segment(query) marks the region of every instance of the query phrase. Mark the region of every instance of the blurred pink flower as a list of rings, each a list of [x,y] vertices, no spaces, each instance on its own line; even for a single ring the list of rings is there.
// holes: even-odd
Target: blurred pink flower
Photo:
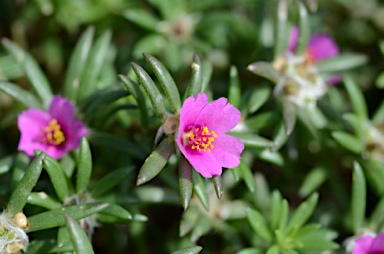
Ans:
[[[355,247],[352,254],[384,254],[384,232],[382,232],[375,237],[369,236],[365,236],[355,241]]]
[[[238,138],[225,134],[238,124],[241,115],[239,110],[229,103],[226,98],[221,98],[208,104],[208,99],[206,94],[200,93],[197,98],[192,96],[186,99],[180,111],[180,123],[176,141],[180,150],[195,169],[199,173],[206,178],[210,178],[215,175],[222,175],[222,167],[229,168],[233,168],[238,166],[240,162],[240,156],[244,148],[244,144]]]
[[[331,37],[327,35],[323,34],[315,34],[310,37],[307,48],[304,54],[307,62],[311,64],[322,60],[328,58],[334,57],[339,55],[339,50],[337,45]],[[291,32],[289,41],[288,50],[293,54],[297,45],[299,33],[298,27],[294,26]],[[328,84],[334,84],[340,82],[340,75],[335,75],[330,77],[327,81]]]
[[[82,122],[75,119],[75,110],[70,101],[58,95],[53,98],[50,105],[49,112],[46,112],[39,109],[28,109],[22,112],[18,119],[18,127],[21,133],[20,139],[17,150],[25,152],[28,156],[34,156],[34,149],[42,150],[55,159],[58,159],[70,151],[79,147],[81,138],[87,134],[87,131]]]

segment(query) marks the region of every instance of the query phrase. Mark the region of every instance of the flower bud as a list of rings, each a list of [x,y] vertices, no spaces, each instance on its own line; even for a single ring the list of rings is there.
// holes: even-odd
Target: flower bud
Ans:
[[[179,126],[179,119],[178,117],[174,115],[169,115],[171,116],[168,116],[163,125],[164,133],[168,135],[175,133]]]
[[[12,221],[13,225],[17,226],[21,228],[27,228],[29,227],[29,223],[25,215],[21,212],[17,213],[14,217]]]
[[[23,247],[23,242],[12,242],[8,244],[7,243],[6,250],[9,253],[15,253],[22,249]]]

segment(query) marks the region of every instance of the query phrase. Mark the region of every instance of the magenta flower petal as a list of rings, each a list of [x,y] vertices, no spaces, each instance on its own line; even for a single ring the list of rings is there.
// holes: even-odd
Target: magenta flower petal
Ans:
[[[18,122],[18,126],[21,133],[21,137],[19,143],[18,150],[23,151],[30,156],[34,156],[34,150],[37,149],[42,150],[55,159],[58,159],[70,151],[79,147],[81,138],[87,134],[87,130],[81,121],[76,120],[74,117],[75,110],[73,105],[68,100],[63,98],[60,96],[56,96],[51,100],[50,108],[48,113],[38,109],[29,109],[23,112],[19,117]]]
[[[369,249],[372,243],[373,239],[371,236],[366,236],[359,239],[355,242],[355,247],[352,254],[368,254]]]
[[[206,178],[210,178],[214,176],[215,175],[221,175],[222,173],[222,166],[214,156],[212,153],[206,153],[204,154],[189,154],[187,158],[196,171]]]
[[[384,254],[384,231],[376,236],[372,242],[371,246],[370,247],[369,254]]]
[[[75,111],[74,107],[70,101],[64,98],[59,95],[57,95],[53,97],[53,98],[50,105],[49,112],[52,118],[60,119],[63,122],[69,122],[73,121],[74,117]]]
[[[183,110],[180,111],[180,127],[182,122],[185,125],[189,125],[194,124],[196,120],[203,108],[207,105],[208,101],[208,97],[204,94],[201,93],[197,98],[196,98],[192,96],[186,99],[183,104]]]
[[[212,154],[215,156],[216,160],[220,162],[222,166],[222,167],[229,168],[233,168],[237,167],[240,163],[240,156],[244,148],[244,143],[237,138],[226,134],[222,134],[216,138],[214,143],[215,147],[216,148],[212,150]]]
[[[340,82],[342,79],[340,74],[336,74],[330,77],[326,80],[327,85],[333,85]]]
[[[291,31],[289,40],[288,49],[289,51],[293,53],[295,51],[297,44],[298,40],[299,30],[297,26],[294,26]]]
[[[43,128],[49,124],[50,120],[50,116],[49,114],[38,109],[29,109],[22,112],[18,119],[18,127],[21,133],[20,140],[18,146],[18,150],[26,153],[27,155],[32,156],[34,155],[34,150],[37,149],[41,150],[45,150],[45,145],[40,143],[36,142],[36,138],[40,136]]]
[[[311,36],[311,37],[308,44],[307,52],[310,56],[313,62],[319,61],[323,59],[337,56],[339,54],[339,50],[338,47],[331,37],[328,36],[323,34],[318,34]]]
[[[222,171],[222,167],[236,167],[240,162],[240,155],[244,147],[243,143],[237,138],[224,134],[233,128],[240,121],[240,111],[228,103],[227,99],[221,98],[210,103],[208,103],[207,97],[204,93],[200,93],[197,97],[190,97],[185,100],[180,112],[180,123],[176,141],[180,150],[195,169],[198,172],[205,177],[209,178],[215,175],[221,175]]]
[[[226,98],[221,98],[206,105],[202,110],[196,121],[197,124],[205,125],[212,129],[216,132],[226,132],[230,130],[235,127],[240,120],[241,112],[233,106],[234,105],[229,104]],[[197,96],[207,96],[201,93]]]

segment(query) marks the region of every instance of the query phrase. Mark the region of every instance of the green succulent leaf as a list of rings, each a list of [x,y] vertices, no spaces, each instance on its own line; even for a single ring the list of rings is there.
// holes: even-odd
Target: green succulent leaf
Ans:
[[[203,248],[200,246],[195,246],[186,248],[176,251],[172,252],[171,254],[195,254],[200,253],[200,252]]]
[[[44,192],[31,192],[28,197],[27,202],[27,203],[45,208],[49,210],[59,209],[59,208],[63,205],[53,198],[49,196]]]
[[[43,167],[48,174],[51,180],[52,184],[59,199],[59,200],[63,202],[65,198],[69,196],[70,192],[68,184],[69,178],[68,180],[63,170],[59,163],[49,156],[46,156],[43,160]]]
[[[360,165],[356,162],[354,162],[353,169],[352,187],[351,198],[351,224],[354,231],[356,234],[364,225],[365,218],[366,198],[366,184],[364,174],[362,169]]]
[[[191,66],[191,70],[192,74],[190,83],[188,87],[187,88],[184,98],[185,99],[191,96],[195,96],[195,97],[202,91],[203,79],[203,73],[202,66],[200,58],[196,53],[193,58],[193,62]]]
[[[149,181],[159,174],[166,164],[171,156],[173,152],[174,148],[174,141],[172,137],[168,136],[163,140],[149,156],[145,161],[139,172],[137,179],[137,185],[143,184]]]
[[[259,61],[248,65],[247,70],[257,75],[265,78],[269,80],[274,83],[278,83],[277,82],[280,76],[278,72],[273,66],[270,62],[265,62]]]
[[[24,207],[27,202],[29,194],[30,194],[33,188],[36,184],[39,178],[43,168],[42,164],[45,157],[45,153],[40,153],[30,164],[27,169],[25,173],[13,191],[9,200],[6,210],[11,214],[15,214],[23,210]]]
[[[90,181],[90,179],[92,172],[92,155],[90,149],[89,144],[86,138],[84,136],[81,140],[80,145],[78,156],[77,164],[78,170],[77,168],[76,183],[76,193],[80,193],[86,190],[87,187]]]
[[[72,101],[76,101],[78,97],[78,92],[82,74],[86,65],[89,54],[92,44],[94,33],[94,27],[89,27],[81,36],[75,47],[75,48],[70,58],[67,74],[66,73],[64,84],[64,89],[63,93],[65,97]]]
[[[28,220],[31,226],[25,231],[30,232],[38,231],[51,228],[64,226],[65,224],[64,213],[70,214],[74,219],[79,220],[85,218],[94,214],[101,211],[110,205],[106,203],[102,203],[92,203],[77,205],[69,206],[62,208],[41,213],[28,217]]]
[[[39,96],[45,106],[48,106],[52,98],[52,92],[51,87],[46,77],[43,73],[41,69],[38,64],[32,56],[19,46],[11,41],[3,37],[2,42],[5,48],[19,63],[22,67],[26,75],[30,81],[35,91]]]
[[[163,102],[163,98],[160,92],[151,78],[147,72],[141,67],[135,63],[131,63],[132,67],[138,78],[140,84],[143,86],[146,93],[150,101],[155,113],[160,120],[164,121],[166,117],[166,110]]]
[[[273,237],[272,233],[269,229],[267,223],[267,222],[262,214],[256,210],[255,210],[251,208],[247,208],[246,211],[248,220],[251,226],[255,233],[261,237],[264,240],[269,243],[272,243]]]
[[[75,249],[76,253],[81,254],[90,254],[94,253],[92,246],[92,245],[89,240],[87,235],[77,221],[74,220],[69,214],[65,213],[64,215],[67,228],[68,228],[69,234]]]
[[[154,57],[148,54],[143,53],[144,57],[144,58],[147,62],[156,76],[158,80],[159,80],[163,90],[169,102],[171,108],[174,113],[175,111],[175,113],[179,111],[181,107],[180,95],[176,84],[172,77],[168,71],[161,62]]]
[[[192,166],[190,164],[184,156],[180,156],[179,169],[179,191],[180,195],[181,203],[185,211],[188,208],[191,197],[192,196],[193,184]]]
[[[4,81],[0,81],[0,91],[1,91],[9,95],[19,102],[21,103],[28,108],[43,108],[42,104],[39,101],[35,96],[35,95],[31,93],[26,90],[24,90],[15,84]]]

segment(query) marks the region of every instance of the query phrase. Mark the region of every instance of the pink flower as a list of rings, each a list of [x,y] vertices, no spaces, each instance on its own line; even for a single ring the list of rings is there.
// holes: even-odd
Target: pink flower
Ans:
[[[375,237],[369,236],[365,236],[359,239],[355,242],[355,247],[352,254],[384,254],[384,232],[382,232]]]
[[[338,55],[339,51],[338,47],[331,37],[327,35],[323,34],[315,34],[310,37],[306,51],[306,55],[307,59],[313,63],[324,59],[334,57]],[[290,36],[289,45],[288,47],[289,51],[293,53],[295,50],[297,45],[299,33],[299,29],[295,26],[292,30]]]
[[[237,138],[224,133],[229,131],[236,126],[240,119],[240,111],[227,102],[227,98],[221,98],[208,104],[208,99],[206,94],[200,93],[197,98],[192,96],[186,99],[180,111],[180,123],[176,141],[180,150],[195,169],[199,173],[206,178],[210,178],[215,175],[222,175],[222,167],[231,168],[237,167],[240,162],[240,156],[244,148],[244,144]]]
[[[315,34],[310,37],[307,48],[304,55],[308,63],[312,64],[324,59],[334,57],[339,55],[339,50],[337,45],[330,36],[323,34]],[[299,33],[299,29],[295,25],[291,32],[289,41],[288,50],[293,53],[295,50],[297,45]],[[341,79],[339,75],[335,75],[330,77],[327,81],[328,84],[333,84],[338,83]]]
[[[18,127],[21,133],[20,140],[18,146],[18,151],[23,151],[30,156],[34,156],[34,149],[42,150],[55,159],[58,159],[68,152],[79,147],[81,138],[87,134],[87,130],[81,121],[75,120],[75,110],[70,101],[60,96],[56,96],[52,99],[48,113],[39,109],[28,109],[22,112],[18,119]]]

